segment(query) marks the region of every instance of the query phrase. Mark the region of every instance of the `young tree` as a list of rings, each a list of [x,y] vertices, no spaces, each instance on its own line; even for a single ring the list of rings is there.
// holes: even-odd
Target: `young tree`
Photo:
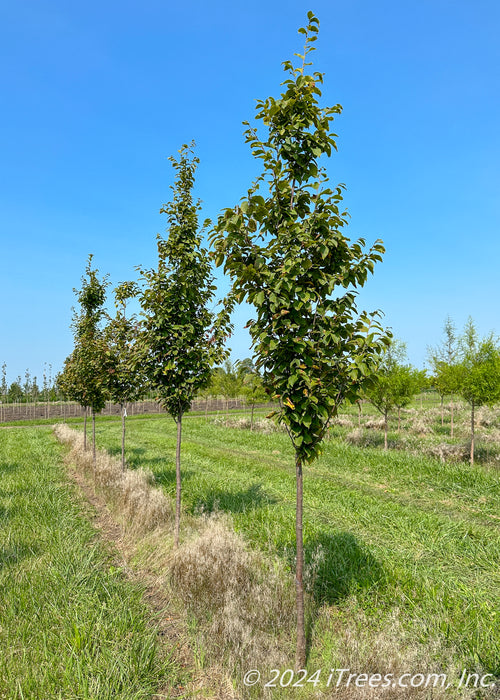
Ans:
[[[288,75],[281,97],[258,101],[256,118],[263,124],[266,133],[262,136],[247,124],[246,138],[254,156],[262,161],[263,171],[240,204],[222,214],[212,235],[216,261],[232,277],[234,297],[240,302],[245,299],[255,306],[256,318],[249,322],[256,365],[262,373],[264,384],[279,402],[278,419],[285,425],[295,451],[296,481],[296,543],[297,667],[304,667],[306,650],[304,619],[303,553],[303,466],[317,457],[329,421],[344,399],[355,400],[375,358],[384,344],[375,313],[357,313],[355,289],[362,286],[385,250],[380,240],[366,253],[363,239],[352,244],[343,232],[348,214],[340,209],[343,185],[329,190],[326,175],[319,162],[322,155],[329,156],[336,145],[330,126],[335,114],[342,112],[340,105],[322,109],[318,104],[323,75],[317,72],[309,73],[307,58],[316,39],[319,22],[310,11],[308,27],[298,30],[306,37],[299,67],[286,60],[283,67]]]
[[[238,368],[227,358],[222,367],[216,367],[216,372],[214,376],[214,384],[217,392],[223,396],[226,402],[226,410],[227,418],[229,415],[229,400],[237,398],[243,392],[243,373],[238,371]]]
[[[406,363],[406,344],[394,338],[387,348],[378,365],[373,378],[366,390],[366,397],[384,417],[384,450],[388,449],[388,416],[394,409],[398,408],[398,432],[400,428],[400,409],[408,405],[415,396],[426,384],[425,372],[416,369]]]
[[[132,282],[124,282],[115,289],[115,300],[116,314],[114,318],[110,319],[105,329],[105,338],[107,351],[108,381],[107,386],[110,400],[120,405],[122,425],[122,439],[121,443],[122,453],[122,469],[125,469],[125,434],[126,404],[139,398],[144,387],[140,370],[140,364],[135,362],[136,350],[135,345],[137,338],[137,320],[134,315],[127,317],[126,309],[127,301],[138,294],[138,286]]]
[[[400,365],[395,368],[395,404],[398,410],[398,433],[400,430],[400,413],[401,409],[409,405],[416,395],[428,386],[428,382],[425,370],[419,370],[406,363],[405,365]]]
[[[459,388],[459,393],[471,405],[471,435],[470,464],[474,465],[475,435],[475,408],[484,405],[493,405],[500,400],[500,351],[498,340],[491,334],[483,339],[479,339],[476,327],[473,321],[470,317],[466,324],[463,335],[460,340],[461,360],[458,372],[460,373]]]
[[[94,463],[96,459],[95,424],[95,415],[101,411],[105,405],[109,372],[107,348],[102,327],[102,320],[105,314],[104,305],[106,296],[107,276],[100,280],[97,269],[92,269],[92,255],[89,255],[85,274],[82,278],[82,290],[74,290],[81,309],[73,315],[73,325],[75,340],[75,348],[65,362],[62,380],[62,386],[67,396],[77,401],[86,409],[90,408],[92,413],[93,455]]]
[[[31,389],[32,399],[36,404],[40,394],[40,390],[37,383],[37,377],[36,374],[33,378]]]
[[[202,237],[198,229],[198,212],[201,207],[199,202],[193,201],[192,191],[196,169],[199,159],[194,156],[193,145],[181,147],[179,159],[170,158],[176,173],[175,185],[171,187],[174,193],[172,201],[162,207],[161,212],[168,216],[168,240],[158,237],[158,267],[154,270],[139,270],[146,285],[140,295],[142,311],[144,317],[140,339],[143,366],[163,406],[175,421],[177,426],[175,546],[179,544],[181,494],[181,450],[182,420],[198,391],[209,383],[213,366],[228,356],[223,346],[230,329],[228,313],[231,307],[226,307],[217,315],[207,307],[213,302],[215,292],[214,279],[207,251],[201,245]]]
[[[244,369],[242,377],[242,390],[246,404],[251,406],[251,430],[253,430],[254,424],[254,409],[257,404],[267,402],[269,398],[268,394],[263,384],[262,376],[256,366],[251,361]]]
[[[59,376],[59,385],[64,397],[68,400],[77,402],[82,408],[84,412],[84,428],[83,432],[84,442],[84,451],[87,451],[87,416],[90,405],[88,402],[89,399],[87,395],[85,381],[82,370],[82,366],[79,349],[75,348],[71,354],[65,359],[62,371]]]
[[[7,366],[5,362],[3,362],[2,367],[2,376],[0,389],[4,402],[6,399],[8,390],[7,377]]]
[[[428,348],[428,357],[433,373],[431,381],[441,398],[441,425],[444,425],[443,410],[443,405],[445,396],[451,396],[450,408],[451,416],[451,437],[453,437],[454,427],[454,411],[453,394],[458,393],[460,377],[460,372],[458,367],[459,357],[459,353],[458,340],[455,325],[449,316],[445,322],[443,330],[444,332],[444,338],[442,344],[435,348]]]
[[[4,412],[5,413],[4,405],[7,400],[8,387],[7,380],[7,365],[3,361],[1,369],[2,373],[2,377],[0,386],[1,400],[1,415],[0,417],[3,422],[4,416],[5,418]]]
[[[12,382],[8,390],[8,395],[7,393],[8,401],[11,403],[21,402],[23,397],[23,391],[20,380],[19,376],[16,381]]]
[[[28,367],[25,371],[25,380],[23,388],[24,399],[27,404],[30,401],[31,397],[32,385],[32,381],[30,371]]]

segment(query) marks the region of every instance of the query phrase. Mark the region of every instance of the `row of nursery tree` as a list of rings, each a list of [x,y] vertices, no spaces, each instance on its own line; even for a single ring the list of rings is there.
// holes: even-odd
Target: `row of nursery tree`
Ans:
[[[390,415],[397,411],[398,431],[400,427],[400,411],[411,403],[421,391],[435,390],[441,398],[442,420],[444,403],[448,398],[450,413],[450,437],[454,437],[455,398],[461,398],[470,404],[471,445],[470,460],[474,462],[475,422],[475,408],[485,405],[493,405],[500,400],[499,342],[492,333],[481,339],[472,318],[468,320],[462,334],[458,335],[453,321],[449,318],[445,322],[443,344],[428,349],[428,363],[431,371],[415,369],[407,360],[405,343],[393,338],[374,369],[371,383],[366,385],[357,402],[360,413],[363,400],[370,402],[384,417],[384,446],[387,450],[388,423]],[[214,368],[206,386],[200,386],[197,395],[202,398],[223,397],[228,404],[230,399],[240,399],[251,408],[251,426],[253,430],[255,406],[268,402],[271,398],[265,389],[262,376],[251,358],[232,363],[227,358],[223,365]],[[19,375],[9,386],[6,380],[6,363],[2,364],[1,399],[4,404],[56,401],[66,399],[65,374],[52,375],[52,366],[44,367],[42,388],[38,387],[37,378],[26,369],[24,383]],[[127,402],[156,397],[155,387],[150,384],[145,373],[136,371],[129,363],[128,389],[119,397],[116,390],[117,378],[113,363],[113,348],[112,343],[106,349],[107,371],[103,377],[103,400],[117,400],[121,404],[124,430]],[[130,357],[134,355],[132,348],[138,339],[136,334],[140,326],[134,316],[130,318],[128,324],[112,318],[107,311],[103,311],[103,318],[108,325],[103,331],[103,340],[110,341],[118,326],[126,336]],[[115,292],[115,298],[124,301],[122,295],[127,285],[121,285]],[[137,291],[131,284],[128,289]],[[123,443],[123,464],[125,459]]]
[[[222,366],[216,367],[211,376],[208,386],[200,390],[199,395],[204,398],[217,397],[223,397],[227,402],[231,399],[242,399],[246,405],[253,407],[260,403],[267,402],[269,398],[262,385],[262,380],[250,357],[232,363],[227,359]],[[10,384],[7,380],[7,363],[2,363],[1,368],[0,391],[0,401],[4,404],[22,404],[42,402],[58,402],[66,400],[66,395],[61,384],[62,374],[52,374],[52,364],[44,367],[42,382],[40,387],[36,375],[32,375],[28,367],[25,372],[24,379],[19,375]],[[155,398],[154,388],[150,386],[143,375],[142,382],[135,395],[138,401]],[[135,338],[132,331],[129,342],[134,342]],[[110,321],[109,313],[105,311],[105,318]]]
[[[442,408],[446,398],[450,399],[450,436],[454,437],[454,399],[458,397],[469,403],[471,432],[470,463],[474,464],[475,430],[475,408],[486,405],[493,406],[500,401],[500,340],[492,333],[481,339],[473,320],[469,318],[460,336],[449,317],[444,324],[444,339],[440,346],[428,348],[428,359],[431,370],[429,376],[426,371],[416,369],[406,362],[405,344],[392,339],[376,365],[372,377],[361,394],[375,406],[384,417],[384,446],[387,450],[388,415],[397,410],[399,427],[401,409],[409,405],[418,393],[427,388],[432,388],[440,395]]]
[[[25,403],[41,401],[56,401],[62,398],[62,397],[57,381],[57,377],[52,374],[52,365],[44,365],[41,386],[36,375],[32,376],[30,370],[26,369],[23,380],[20,374],[10,384],[7,380],[7,365],[4,361],[1,366],[0,393],[0,400],[4,403]]]
[[[285,79],[280,97],[257,101],[256,127],[246,123],[245,139],[263,170],[238,204],[224,210],[209,232],[210,252],[202,245],[205,229],[198,226],[199,203],[191,197],[197,163],[192,146],[182,146],[178,158],[170,158],[176,173],[171,201],[160,209],[167,217],[167,237],[157,236],[158,263],[154,269],[139,268],[139,281],[120,284],[115,291],[116,314],[109,319],[104,310],[108,278],[100,278],[89,257],[73,320],[74,348],[65,363],[60,382],[67,397],[89,409],[93,418],[95,451],[95,417],[107,398],[122,405],[136,398],[147,384],[177,425],[175,545],[179,540],[181,493],[181,452],[182,420],[194,397],[208,386],[215,367],[223,364],[228,355],[226,342],[231,332],[230,315],[235,304],[245,301],[254,306],[254,318],[248,323],[257,380],[276,404],[275,417],[286,429],[295,453],[296,489],[296,544],[297,668],[304,668],[306,652],[303,571],[304,561],[302,508],[304,467],[317,458],[330,422],[344,402],[352,403],[370,394],[384,412],[397,403],[391,388],[398,381],[407,386],[415,373],[400,362],[390,334],[380,325],[380,312],[359,312],[355,296],[385,252],[381,240],[368,249],[363,238],[353,242],[343,233],[349,218],[342,206],[344,185],[329,187],[324,162],[337,147],[331,123],[342,106],[319,107],[323,74],[311,71],[309,58],[318,34],[319,20],[309,11],[307,26],[298,30],[306,42],[297,62],[284,61]],[[491,367],[498,369],[498,349],[492,338],[481,341],[472,333],[467,348],[459,357],[464,368],[459,391],[474,405],[498,399],[498,379],[492,379]],[[231,291],[218,307],[215,303],[213,264],[221,266],[231,281]],[[442,393],[449,391],[444,387],[445,365],[454,366],[456,358],[439,356],[436,367]],[[137,297],[142,311],[138,319],[126,311],[130,298]]]

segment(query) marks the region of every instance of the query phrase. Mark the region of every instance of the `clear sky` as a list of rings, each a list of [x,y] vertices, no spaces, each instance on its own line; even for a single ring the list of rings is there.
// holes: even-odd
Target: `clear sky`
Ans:
[[[351,214],[350,238],[383,239],[388,252],[363,291],[360,303],[368,309],[380,308],[396,336],[407,342],[411,362],[422,367],[428,345],[440,342],[444,318],[449,314],[461,328],[469,314],[476,319],[480,332],[500,331],[499,307],[500,223],[500,3],[496,0],[378,0],[349,0],[223,2],[139,0],[68,2],[61,0],[0,1],[0,276],[0,362],[7,362],[9,382],[28,368],[40,378],[44,361],[58,370],[72,349],[71,310],[89,252],[114,284],[137,277],[135,265],[152,266],[156,258],[155,234],[165,229],[159,206],[169,199],[173,172],[167,158],[185,143],[195,138],[200,162],[195,192],[203,201],[203,216],[213,217],[244,195],[258,168],[244,142],[242,120],[253,120],[255,99],[278,95],[284,75],[280,64],[302,48],[297,28],[304,25],[310,8],[321,22],[313,68],[325,73],[323,105],[343,104],[343,114],[335,120],[339,151],[327,164],[331,182],[347,184],[345,202]],[[249,341],[243,326],[250,314],[248,307],[235,314],[235,333],[231,341],[234,358],[248,356]]]

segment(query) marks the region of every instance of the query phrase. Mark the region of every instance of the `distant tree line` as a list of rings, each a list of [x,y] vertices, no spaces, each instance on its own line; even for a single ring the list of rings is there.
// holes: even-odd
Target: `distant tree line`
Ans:
[[[7,365],[4,361],[1,366],[0,395],[0,400],[4,403],[32,403],[44,401],[56,401],[63,400],[64,397],[58,381],[58,376],[52,374],[52,365],[45,364],[41,381],[36,375],[32,376],[30,370],[26,369],[23,379],[19,374],[10,384],[7,379]]]

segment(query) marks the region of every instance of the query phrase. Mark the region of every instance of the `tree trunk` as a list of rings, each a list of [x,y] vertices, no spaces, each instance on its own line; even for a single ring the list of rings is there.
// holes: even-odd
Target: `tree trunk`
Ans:
[[[388,449],[388,415],[387,409],[384,413],[384,450]]]
[[[400,431],[400,408],[398,405],[398,434]]]
[[[454,434],[454,409],[453,398],[451,401],[451,438],[453,438]]]
[[[441,425],[443,428],[444,424],[444,397],[445,396],[441,395]]]
[[[95,412],[93,408],[92,411],[92,425],[93,445],[93,461],[95,467],[96,461],[96,449],[95,428]]]
[[[470,461],[471,467],[474,463],[474,444],[475,434],[474,429],[475,427],[474,422],[475,424],[474,413],[474,402],[472,402],[471,407],[471,444],[470,457]]]
[[[357,402],[358,408],[358,428],[361,428],[361,420],[362,406],[361,401],[359,401]]]
[[[87,407],[85,407],[84,410],[84,441],[83,445],[84,447],[84,451],[87,451]]]
[[[121,446],[122,452],[122,458],[121,462],[122,466],[122,471],[126,470],[125,469],[125,429],[126,431],[125,424],[125,407],[123,403],[119,406],[121,407],[122,421],[122,442]]]
[[[254,426],[254,403],[252,403],[251,406],[251,429],[253,432]]]
[[[296,661],[295,665],[297,671],[305,667],[306,657],[305,622],[304,615],[304,592],[303,577],[304,561],[303,538],[303,482],[302,463],[299,456],[296,453],[296,577],[295,581],[296,587],[297,638],[296,653]]]
[[[182,422],[182,413],[177,420],[177,434],[176,457],[176,507],[175,516],[174,539],[174,545],[176,549],[179,545],[180,518],[181,500],[181,444]]]

